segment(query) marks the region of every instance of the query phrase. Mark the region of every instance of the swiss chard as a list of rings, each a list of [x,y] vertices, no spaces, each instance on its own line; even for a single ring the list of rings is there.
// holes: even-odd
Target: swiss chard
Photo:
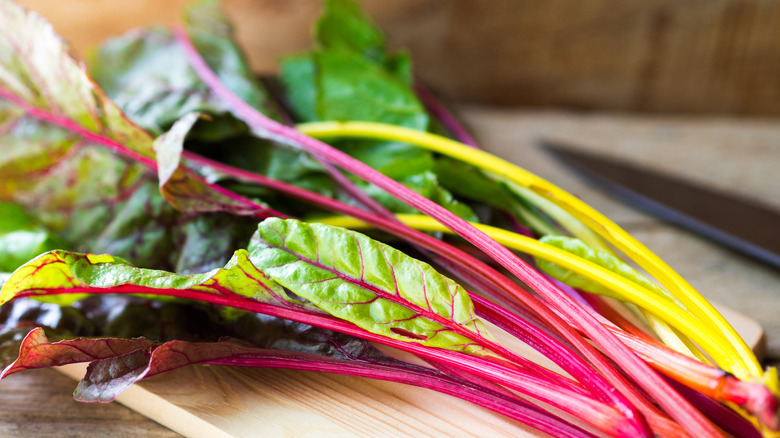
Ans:
[[[5,153],[1,159],[0,199],[18,204],[37,221],[15,214],[0,219],[0,232],[51,230],[62,237],[64,249],[113,252],[111,256],[55,250],[35,258],[4,279],[0,303],[29,297],[58,301],[57,309],[74,309],[101,321],[106,318],[79,306],[97,297],[108,306],[119,293],[145,304],[127,306],[126,318],[89,326],[90,340],[65,331],[61,342],[51,343],[36,329],[22,343],[22,355],[5,371],[77,361],[92,362],[77,396],[84,401],[110,400],[139,379],[194,363],[295,368],[373,377],[431,388],[475,402],[556,435],[589,436],[519,398],[514,391],[570,413],[605,434],[617,436],[719,434],[702,414],[722,416],[724,427],[748,435],[744,424],[696,398],[698,393],[747,408],[767,431],[778,429],[775,373],[758,382],[741,381],[697,360],[674,353],[649,338],[625,332],[586,303],[559,290],[507,249],[530,252],[589,280],[577,285],[605,284],[681,327],[714,356],[736,370],[752,369],[748,358],[729,346],[726,335],[706,333],[713,324],[693,319],[650,282],[582,244],[567,253],[529,238],[462,221],[476,219],[471,209],[446,189],[471,199],[491,216],[491,207],[521,217],[539,234],[569,231],[597,250],[607,248],[584,223],[618,241],[616,245],[642,260],[652,260],[608,223],[552,185],[483,152],[423,132],[433,123],[415,93],[408,56],[387,54],[383,36],[352,0],[330,0],[316,30],[319,47],[310,53],[287,59],[281,71],[289,90],[285,97],[301,120],[339,120],[298,126],[301,131],[326,138],[349,138],[337,144],[347,155],[274,121],[276,110],[247,68],[215,1],[196,1],[186,14],[187,32],[159,29],[132,33],[101,48],[93,60],[94,73],[118,107],[90,79],[43,20],[4,0],[0,0],[0,16],[7,25],[0,29],[0,138]],[[472,294],[427,264],[383,243],[344,229],[286,219],[279,210],[301,215],[318,214],[310,206],[353,216],[413,245],[429,261],[474,286],[485,297]],[[491,337],[479,318],[484,318],[547,355],[572,377],[565,377],[528,361]],[[204,311],[210,335],[190,340],[184,325],[157,338],[163,308]],[[482,261],[419,230],[456,232],[539,294],[533,295]],[[419,356],[435,368],[413,366],[378,353],[366,341],[385,344]],[[267,326],[237,329],[258,313],[272,316],[268,323],[290,329],[279,335]],[[394,211],[431,215],[393,217],[354,189],[354,183]],[[226,265],[226,254],[245,246],[254,217],[279,216],[261,223],[247,250],[238,249]],[[650,365],[698,392],[674,389],[650,369]],[[29,327],[18,324],[5,333],[13,345]],[[338,187],[371,212],[343,203]],[[335,165],[356,175],[351,183],[338,175]],[[151,321],[149,333],[125,320]],[[695,298],[685,305],[707,315]],[[272,207],[244,196],[262,196]],[[302,149],[292,153],[273,142]],[[156,339],[111,339],[142,335]],[[44,249],[30,240],[30,252]],[[218,334],[240,339],[217,341]],[[300,184],[293,187],[269,176]],[[91,172],[97,166],[115,172]]]
[[[454,335],[443,331],[440,340],[432,335],[430,341],[416,339],[413,325],[384,334],[381,326],[387,323],[385,314],[376,311],[357,319],[331,308],[326,309],[349,320],[355,319],[370,329],[364,331],[353,325],[338,322],[321,315],[307,304],[288,297],[274,279],[290,286],[309,274],[279,267],[265,267],[267,274],[257,268],[251,259],[257,258],[257,267],[274,257],[264,252],[263,237],[267,231],[261,227],[249,258],[246,251],[239,250],[235,258],[224,268],[201,274],[184,276],[165,272],[136,268],[112,257],[56,251],[39,257],[15,272],[3,288],[0,301],[33,296],[57,296],[81,298],[83,293],[100,294],[115,293],[140,295],[150,297],[173,297],[193,299],[305,321],[391,345],[450,365],[467,369],[478,366],[487,378],[507,384],[514,389],[535,397],[578,415],[588,411],[595,415],[589,420],[593,425],[611,433],[633,427],[623,423],[617,411],[585,397],[575,385],[570,389],[549,386],[551,381],[561,383],[562,376],[554,377],[533,368],[526,371],[477,358],[486,354],[482,349],[454,343],[457,339],[477,339],[483,346],[496,347],[469,311],[470,303],[465,292],[458,298],[457,306],[451,297],[440,296],[442,292],[425,294],[425,289],[445,286],[444,293],[452,293],[448,287],[456,287],[431,270],[399,253],[399,268],[410,265],[414,281],[402,284],[405,293],[402,300],[406,309],[412,309],[444,326],[450,325]],[[142,374],[143,353],[129,352],[133,356],[122,358],[134,363],[123,375],[131,381]],[[455,351],[473,351],[479,355],[471,360],[467,355],[452,357],[436,352],[438,344]],[[289,232],[291,247],[311,246],[311,241]],[[380,283],[388,280],[387,274],[374,276],[367,268],[365,280]],[[340,274],[346,276],[355,275],[355,265],[339,264]],[[407,293],[421,303],[427,298],[431,310],[418,310],[420,306],[407,298]],[[454,309],[458,311],[457,318],[470,318],[465,324],[456,324],[451,313]],[[363,294],[376,293],[376,288],[363,284]],[[322,298],[328,300],[333,291],[321,289]],[[268,220],[269,230],[280,225],[277,220]],[[416,347],[407,341],[409,336],[424,347]],[[368,249],[377,245],[360,238]],[[346,300],[354,298],[354,293],[345,292]],[[426,279],[417,269],[423,269],[431,279]],[[286,225],[295,227],[295,223],[287,221]],[[333,229],[337,236],[344,233]],[[606,413],[594,414],[606,408]],[[507,353],[510,359],[515,359],[511,353]],[[428,323],[426,329],[434,328]]]

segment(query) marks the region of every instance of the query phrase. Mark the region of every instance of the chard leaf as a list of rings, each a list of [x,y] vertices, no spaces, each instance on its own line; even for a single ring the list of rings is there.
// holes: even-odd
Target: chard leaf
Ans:
[[[320,46],[329,50],[345,50],[357,53],[367,60],[381,66],[387,71],[393,73],[408,86],[412,85],[411,61],[407,53],[387,54],[386,49],[386,39],[381,29],[361,8],[359,3],[353,0],[326,0],[324,12],[315,26],[315,39]]]
[[[0,2],[0,15],[4,24],[0,30],[0,85],[20,102],[29,106],[63,118],[91,133],[99,134],[119,142],[132,150],[150,158],[154,159],[149,135],[125,119],[119,110],[91,81],[81,64],[68,56],[66,45],[54,32],[50,24],[38,15],[27,11],[10,1]]]
[[[223,242],[219,235],[188,225],[192,221],[204,223],[222,220],[219,214],[209,214],[202,218],[192,215],[182,216],[170,207],[155,187],[155,175],[144,166],[112,153],[104,147],[83,139],[83,133],[98,133],[100,138],[126,140],[147,158],[155,156],[151,137],[130,123],[88,78],[79,64],[65,54],[63,44],[40,17],[25,12],[8,1],[0,5],[1,20],[10,25],[0,28],[0,57],[8,62],[0,62],[0,88],[22,93],[0,103],[0,175],[0,199],[17,203],[45,226],[62,237],[67,249],[85,252],[109,252],[147,267],[186,270],[218,267],[225,263],[234,248],[245,243],[254,227],[249,220],[239,219],[235,228]],[[224,209],[245,214],[244,203],[236,204],[205,187],[200,177],[178,167],[172,173],[169,183],[165,185],[166,196],[174,202],[203,196],[195,201],[179,202],[200,210]],[[88,86],[87,101],[72,104],[62,100],[48,101],[42,97],[66,85],[58,82],[70,77],[79,86]],[[199,261],[194,255],[184,258],[174,242],[209,242],[223,251],[199,251]],[[34,109],[47,111],[46,121],[55,116],[68,119],[68,127],[58,126],[24,114]],[[97,120],[104,124],[95,131],[87,131],[86,127],[71,122],[93,115],[90,111],[98,111]],[[44,62],[44,58],[68,72],[62,76]],[[39,68],[44,79],[39,87],[31,78]],[[30,23],[30,28],[12,22],[14,18]],[[29,36],[30,29],[42,29],[40,34]],[[16,47],[22,40],[31,47]],[[20,30],[20,35],[9,35],[15,29]],[[21,49],[31,52],[20,56]],[[79,107],[86,115],[76,112]],[[42,107],[31,108],[41,102]]]
[[[592,249],[579,239],[557,235],[549,235],[538,239],[543,243],[556,247],[603,267],[649,290],[667,297],[671,295],[662,288],[613,255]],[[592,293],[611,297],[616,299],[623,300],[623,298],[609,289],[581,275],[548,261],[536,258],[538,267],[552,277],[570,286]]]
[[[387,142],[370,145],[365,142],[344,141],[337,145],[340,149],[393,179],[400,180],[433,170],[433,160],[431,154],[419,148],[414,148],[402,143]]]
[[[281,77],[293,110],[301,121],[334,120],[355,120],[388,123],[419,130],[429,130],[430,118],[412,88],[411,62],[406,54],[388,55],[385,50],[385,39],[380,30],[362,11],[356,2],[349,0],[326,1],[325,12],[315,31],[319,47],[309,54],[292,56],[281,61]],[[473,219],[475,215],[467,205],[455,201],[451,194],[429,175],[434,166],[433,155],[428,151],[397,142],[340,141],[335,146],[373,168],[434,200],[461,217]],[[390,196],[369,185],[359,183],[378,201],[395,212],[413,212],[408,207],[392,200]]]
[[[398,340],[417,342],[424,345],[477,354],[491,354],[483,345],[492,339],[481,322],[475,315],[473,305],[466,291],[459,285],[435,271],[430,265],[416,260],[388,246],[355,232],[331,226],[270,218],[261,223],[250,245],[250,260],[273,280],[336,317],[349,321],[369,331]]]
[[[0,379],[17,372],[29,369],[44,368],[82,362],[89,362],[99,359],[113,357],[140,350],[149,350],[154,344],[153,342],[142,338],[130,340],[122,339],[104,339],[96,340],[81,338],[50,343],[42,328],[36,328],[27,335],[22,343],[18,359],[6,367],[0,374]]]
[[[442,157],[436,160],[434,169],[441,185],[448,190],[458,195],[486,203],[498,209],[506,211],[511,210],[515,201],[506,186],[485,176],[479,169],[463,161]]]
[[[308,57],[298,56],[283,64],[283,78],[291,92],[291,101],[299,116],[312,117],[316,120],[362,120],[390,123],[422,130],[427,128],[429,119],[422,106],[410,88],[393,73],[353,52],[338,49],[317,51]],[[435,201],[462,217],[475,218],[473,212],[464,204],[455,202],[451,194],[440,186],[431,172],[434,166],[433,156],[430,152],[401,143],[393,142],[376,143],[353,141],[347,141],[336,144],[340,149],[388,176],[402,183]],[[375,188],[365,190],[385,206],[396,212],[411,212],[404,204],[392,201],[392,197]]]
[[[6,282],[0,292],[0,305],[19,297],[48,298],[62,305],[71,304],[89,294],[122,293],[131,293],[156,299],[174,296],[208,301],[209,297],[222,297],[244,299],[291,307],[315,309],[309,305],[289,297],[281,287],[261,271],[250,261],[246,250],[238,250],[225,267],[199,274],[181,275],[159,270],[138,268],[119,258],[107,255],[83,254],[57,250],[41,255],[18,269]]]
[[[44,327],[48,334],[62,339],[76,332],[90,335],[94,334],[95,324],[77,309],[70,307],[62,307],[49,303],[41,303],[33,300],[19,299],[0,308],[0,369],[4,369],[18,358],[21,345],[28,333],[37,327]]]
[[[82,65],[68,55],[66,45],[54,32],[50,24],[38,15],[30,12],[10,1],[0,2],[0,21],[4,24],[0,29],[0,95],[37,118],[58,125],[69,132],[69,138],[89,138],[124,154],[151,167],[155,167],[155,156],[152,137],[130,121],[93,81],[86,72]],[[197,194],[187,195],[186,200],[198,195],[202,198],[197,211],[221,211],[227,208],[233,213],[247,215],[256,212],[257,208],[218,191],[189,169],[179,165],[162,194],[171,203],[183,207],[195,205],[191,202],[184,202],[173,193],[189,193],[188,188],[199,186]],[[18,118],[17,112],[1,116],[0,120],[9,124],[9,119]]]
[[[162,250],[170,249],[170,244],[163,243],[150,248],[150,242],[156,242],[165,234],[163,230],[177,219],[174,210],[169,207],[156,188],[153,174],[140,165],[121,158],[101,147],[82,141],[65,129],[21,115],[18,107],[12,107],[6,102],[0,102],[0,113],[7,116],[0,128],[0,171],[4,176],[0,181],[0,199],[18,204],[45,227],[63,238],[65,248],[86,251],[107,251],[131,258],[138,263],[160,266]],[[114,244],[123,239],[129,244],[120,249]]]
[[[320,120],[347,120],[378,121],[423,130],[427,128],[429,119],[422,105],[408,86],[391,73],[353,52],[342,50],[329,50],[327,51],[315,51],[313,55],[318,71],[318,87],[317,113]]]
[[[352,0],[327,0],[325,5],[323,14],[317,23],[315,30],[316,39],[322,46],[330,48],[347,48],[360,54],[364,57],[380,64],[384,64],[385,56],[385,38],[382,32],[361,9],[359,4]]]
[[[418,193],[446,208],[458,216],[466,220],[473,222],[478,222],[477,216],[469,206],[456,200],[449,191],[441,187],[438,183],[437,176],[433,172],[427,171],[422,173],[409,176],[398,181]],[[363,183],[358,185],[364,187],[363,190],[373,198],[380,202],[384,206],[392,211],[399,213],[418,214],[417,210],[409,206],[402,201],[388,194],[384,191],[373,185]]]
[[[232,227],[226,220],[228,214],[214,213],[184,217],[170,206],[160,193],[153,173],[139,164],[124,159],[99,146],[86,142],[81,142],[65,129],[21,115],[19,109],[0,101],[0,115],[8,116],[0,126],[0,175],[0,199],[18,204],[43,227],[62,237],[63,245],[53,244],[23,261],[55,247],[86,252],[106,252],[128,259],[141,266],[199,272],[223,265],[235,248],[246,243],[254,230],[255,222],[248,218],[234,218]],[[182,241],[212,247],[212,251],[186,252],[177,243]],[[220,225],[221,236],[193,223]]]
[[[94,53],[90,61],[90,71],[97,82],[105,91],[134,122],[155,135],[159,135],[188,113],[197,112],[212,115],[212,120],[201,129],[196,129],[194,135],[200,139],[215,141],[247,132],[246,126],[229,115],[229,108],[219,99],[215,98],[192,69],[180,45],[169,30],[160,27],[133,31],[103,43]],[[232,29],[220,11],[216,1],[199,1],[193,3],[185,10],[185,23],[195,45],[223,82],[246,102],[270,116],[274,113],[268,96],[249,69],[239,49],[232,39]]]
[[[100,402],[107,403],[112,401],[128,388],[146,376],[149,370],[151,351],[135,350],[128,353],[92,362],[88,367],[84,378],[80,381],[73,394],[74,400],[85,402]]]
[[[360,368],[364,369],[392,367],[398,371],[437,376],[442,376],[439,372],[395,359],[380,352],[367,342],[360,339],[288,321],[278,336],[259,343],[249,343],[239,340],[226,338],[216,342],[189,342],[177,340],[170,341],[158,346],[151,351],[138,350],[125,354],[99,360],[91,363],[83,379],[74,392],[75,400],[107,402],[114,399],[133,384],[142,379],[194,364],[213,364],[263,367],[267,366],[295,368],[343,373],[350,368]],[[307,335],[300,339],[301,333]],[[260,332],[268,331],[260,328]]]
[[[311,121],[318,120],[317,109],[317,67],[311,55],[307,54],[293,55],[283,58],[280,63],[280,77],[285,87],[285,94],[298,118],[304,121]]]
[[[56,248],[61,248],[63,244],[58,237],[40,225],[17,204],[0,201],[0,272],[11,272],[37,255]]]
[[[184,23],[189,34],[198,51],[215,71],[222,82],[243,100],[270,117],[276,117],[275,111],[268,94],[251,70],[241,50],[235,42],[232,26],[220,9],[218,0],[195,0],[185,10]],[[210,101],[219,100],[212,96]]]
[[[287,351],[256,347],[237,340],[226,339],[218,342],[198,343],[175,340],[164,343],[150,351],[138,350],[125,354],[98,360],[90,364],[84,377],[74,392],[74,400],[90,402],[110,402],[135,383],[143,379],[189,365],[198,364],[248,365],[263,366],[265,358],[278,362],[285,361],[322,361],[327,357],[309,353],[291,353]]]
[[[257,366],[276,366],[287,363],[288,367],[336,372],[343,371],[345,367],[360,367],[367,369],[374,367],[392,367],[400,371],[440,376],[436,371],[400,361],[384,354],[362,339],[314,327],[306,324],[249,313],[239,320],[240,324],[220,325],[210,328],[215,333],[226,333],[241,338],[224,338],[216,342],[195,342],[176,339],[159,343],[143,338],[128,339],[106,338],[77,338],[51,342],[40,327],[32,329],[16,349],[17,357],[9,362],[0,379],[16,372],[80,362],[91,362],[83,379],[74,392],[74,398],[80,401],[95,402],[111,401],[137,381],[185,366],[196,364],[211,364]]]

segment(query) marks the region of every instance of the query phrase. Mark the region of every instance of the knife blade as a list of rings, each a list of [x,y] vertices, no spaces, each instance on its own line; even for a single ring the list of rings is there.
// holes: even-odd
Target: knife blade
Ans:
[[[780,212],[754,201],[710,189],[674,176],[650,170],[634,164],[584,152],[563,144],[544,141],[541,146],[550,152],[553,156],[599,188],[626,203],[668,222],[675,224],[744,254],[780,270]]]

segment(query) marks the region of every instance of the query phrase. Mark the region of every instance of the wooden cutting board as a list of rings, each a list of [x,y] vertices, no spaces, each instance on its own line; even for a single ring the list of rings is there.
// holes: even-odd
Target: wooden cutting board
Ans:
[[[144,380],[119,396],[119,402],[149,418],[187,437],[367,437],[425,436],[430,437],[535,437],[546,436],[517,422],[461,400],[432,391],[400,384],[353,377],[301,371],[214,366],[191,366]],[[735,312],[720,308],[723,313],[752,347],[762,350],[763,332],[755,321]],[[533,350],[496,329],[491,327],[501,342],[537,362],[555,368],[552,364]],[[86,366],[81,363],[58,368],[62,372],[78,381],[83,376]]]

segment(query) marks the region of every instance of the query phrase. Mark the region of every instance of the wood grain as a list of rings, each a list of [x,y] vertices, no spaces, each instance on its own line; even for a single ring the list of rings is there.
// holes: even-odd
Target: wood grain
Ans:
[[[153,419],[164,413],[162,424],[188,437],[253,437],[262,432],[263,437],[384,437],[414,436],[447,437],[485,436],[508,437],[542,436],[520,424],[456,399],[428,391],[412,389],[403,385],[366,379],[297,371],[219,367],[189,367],[158,378],[152,378],[124,396],[120,402]],[[71,367],[64,372],[83,375],[83,367]],[[193,387],[203,396],[193,396]]]
[[[536,1],[532,0],[363,0],[366,9],[390,35],[391,46],[408,48],[414,57],[417,73],[425,82],[457,101],[510,105],[687,113],[719,113],[765,115],[780,115],[780,3],[772,0],[665,0],[645,1],[593,0],[585,2],[573,0]],[[275,71],[279,56],[310,47],[310,28],[318,15],[321,2],[309,0],[222,0],[228,14],[237,25],[238,37],[256,71]],[[140,25],[172,23],[186,0],[150,0],[68,0],[68,7],[62,7],[62,0],[23,0],[19,1],[49,18],[59,32],[71,41],[81,55],[107,37]]]
[[[108,435],[118,438],[133,438],[141,436],[151,438],[171,438],[181,436],[118,404],[88,404],[75,402],[71,396],[74,386],[73,380],[51,369],[43,369],[14,374],[3,380],[0,386],[0,436],[7,438],[56,437],[102,438]]]

